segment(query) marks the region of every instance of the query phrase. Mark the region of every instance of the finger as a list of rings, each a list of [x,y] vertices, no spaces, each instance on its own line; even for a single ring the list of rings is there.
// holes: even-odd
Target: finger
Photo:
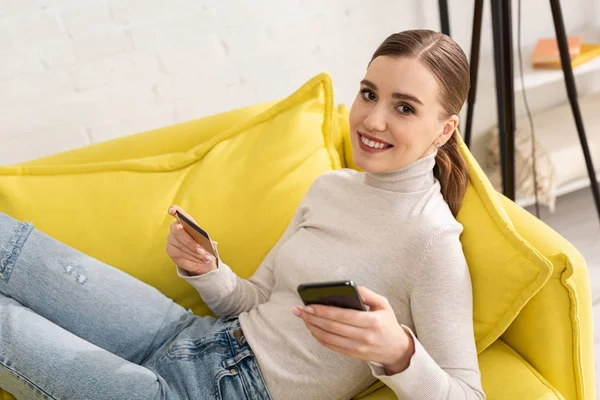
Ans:
[[[172,232],[175,239],[179,241],[183,247],[187,248],[192,252],[199,255],[202,258],[208,261],[212,261],[215,257],[209,252],[199,244],[188,234],[180,223],[175,222],[174,225],[172,223]]]
[[[213,260],[214,258],[210,253],[205,250],[202,246],[198,244],[194,244],[196,250],[188,248],[185,244],[178,240],[176,236],[172,235],[173,237],[173,243],[179,248],[187,254],[188,254],[192,257],[200,259],[202,262],[207,263]]]
[[[179,266],[182,267],[187,265],[186,270],[189,268],[189,265],[184,262],[184,260],[188,260],[190,262],[194,265],[207,265],[199,260],[193,260],[189,258],[191,257],[179,249],[171,245],[167,245],[166,251],[169,256],[174,263]]]
[[[356,327],[364,328],[372,326],[374,316],[367,312],[338,307],[315,304],[311,304],[310,306],[314,311],[312,315],[328,319]]]
[[[310,322],[307,322],[306,325],[313,337],[321,343],[325,345],[329,345],[348,350],[352,349],[356,349],[360,344],[356,340],[352,339],[329,332],[314,324]]]
[[[168,212],[169,214],[174,216],[175,214],[176,216],[176,211],[179,211],[180,213],[184,213],[183,209],[180,206],[176,205],[171,205],[170,207],[169,205]]]
[[[172,234],[170,234],[167,240],[167,251],[172,258],[180,257],[184,257],[198,261],[196,262],[201,262],[203,261],[199,254],[194,254],[187,249],[182,245],[174,238]]]
[[[297,308],[300,309],[300,317],[305,321],[320,328],[325,331],[338,336],[349,338],[354,340],[363,338],[368,332],[363,328],[347,324],[346,321],[340,322],[331,319],[318,316],[314,314],[311,314],[303,310],[301,306]]]
[[[171,223],[171,232],[176,239],[184,246],[194,253],[201,246],[197,243],[194,240],[185,230],[181,224],[177,222]]]
[[[357,289],[363,302],[364,303],[370,306],[370,311],[384,310],[388,310],[392,308],[387,298],[376,293],[366,287],[362,286],[358,286]]]
[[[187,248],[172,235],[169,235],[168,239],[167,240],[168,244],[179,250],[181,253],[186,255],[186,256],[198,261],[199,262],[204,262],[205,258],[201,255],[197,253],[195,253],[191,250]]]
[[[170,225],[171,232],[168,236],[167,240],[169,243],[169,237],[172,237],[171,242],[183,251],[192,256],[198,257],[203,260],[210,261],[211,257],[209,256],[207,251],[200,245],[196,243],[193,239],[183,228],[179,223],[175,221]]]
[[[199,252],[198,249],[202,247],[196,244],[194,248],[189,248],[183,243],[179,240],[177,238],[172,232],[168,236],[167,241],[180,249],[184,252],[190,255],[190,256],[201,257],[204,255],[204,252]]]
[[[197,223],[194,218],[183,210],[180,206],[176,205],[171,205],[168,210],[168,213],[173,216],[176,217],[176,213],[178,210],[180,214],[182,214],[189,219],[195,223]]]

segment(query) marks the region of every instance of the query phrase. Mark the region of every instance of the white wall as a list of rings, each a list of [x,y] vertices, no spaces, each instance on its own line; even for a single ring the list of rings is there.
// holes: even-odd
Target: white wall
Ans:
[[[0,0],[0,164],[10,164],[251,104],[286,96],[312,76],[321,71],[330,73],[334,81],[337,102],[350,105],[371,54],[383,39],[392,32],[417,28],[439,29],[438,0],[263,0],[259,1],[157,0]],[[523,41],[531,46],[539,36],[554,34],[548,0],[524,0]],[[452,0],[450,6],[452,35],[469,56],[473,0]],[[479,91],[474,133],[480,134],[496,122],[494,91],[482,84]],[[564,9],[567,30],[578,29],[596,17],[588,11],[600,0],[569,0],[569,7]],[[482,55],[491,54],[490,2],[485,2]],[[474,141],[475,156],[481,157],[480,143]],[[517,1],[512,1],[515,21]]]

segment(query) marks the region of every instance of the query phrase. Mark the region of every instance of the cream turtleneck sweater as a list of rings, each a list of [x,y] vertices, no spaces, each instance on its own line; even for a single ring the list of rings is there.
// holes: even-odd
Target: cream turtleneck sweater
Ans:
[[[440,191],[440,185],[433,175],[435,152],[400,170],[386,173],[362,173],[348,169],[333,171],[320,176],[313,184],[301,202],[289,226],[250,279],[242,279],[224,262],[215,270],[200,276],[190,277],[182,270],[177,270],[180,276],[194,286],[211,309],[219,316],[239,315],[240,324],[257,360],[267,386],[274,400],[311,399],[350,399],[380,379],[393,390],[400,399],[485,399],[482,389],[473,332],[471,280],[459,237],[462,227],[454,218]],[[303,304],[296,291],[299,283],[351,279],[388,299],[400,323],[409,329],[415,340],[415,351],[407,370],[388,377],[380,365],[345,356],[328,349],[314,339],[302,321],[291,313],[293,306]]]

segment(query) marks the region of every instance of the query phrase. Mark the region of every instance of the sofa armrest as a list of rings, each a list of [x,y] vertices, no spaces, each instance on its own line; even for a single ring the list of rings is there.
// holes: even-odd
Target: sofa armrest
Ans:
[[[554,388],[527,362],[505,343],[501,340],[498,340],[479,355],[479,361],[483,387],[487,400],[503,400],[526,399],[551,400],[564,399],[564,397]],[[359,398],[365,400],[392,400],[397,398],[389,387],[384,387]]]
[[[584,258],[569,242],[542,222],[502,195],[499,196],[518,233],[552,263],[554,269],[551,277],[546,284],[527,304],[502,336],[503,340],[529,363],[567,399],[591,400],[595,399],[591,292],[588,272]]]

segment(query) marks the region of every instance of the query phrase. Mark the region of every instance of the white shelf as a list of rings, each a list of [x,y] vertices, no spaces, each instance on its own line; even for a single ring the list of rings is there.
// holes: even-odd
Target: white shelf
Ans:
[[[529,61],[524,59],[523,62],[523,71],[525,87],[526,90],[548,84],[563,80],[564,75],[562,69],[558,70],[550,70],[534,69],[531,65]],[[595,58],[572,69],[574,76],[582,75],[588,73],[600,70],[600,56],[596,56]],[[516,93],[522,91],[521,77],[519,73],[518,66],[516,66],[514,72],[514,89]]]
[[[564,80],[562,69],[552,70],[533,68],[531,64],[531,55],[533,52],[534,46],[522,49],[523,65],[523,75],[526,90]],[[481,64],[480,71],[486,71],[487,73],[482,79],[489,83],[494,84],[495,80],[494,63],[493,53],[480,59]],[[574,76],[578,76],[600,70],[600,55],[572,69]],[[513,39],[514,54],[513,59],[514,65],[513,69],[514,83],[514,92],[519,94],[522,90],[516,35]],[[584,43],[600,43],[600,26],[580,32],[574,33],[567,32],[568,35],[581,35]]]

